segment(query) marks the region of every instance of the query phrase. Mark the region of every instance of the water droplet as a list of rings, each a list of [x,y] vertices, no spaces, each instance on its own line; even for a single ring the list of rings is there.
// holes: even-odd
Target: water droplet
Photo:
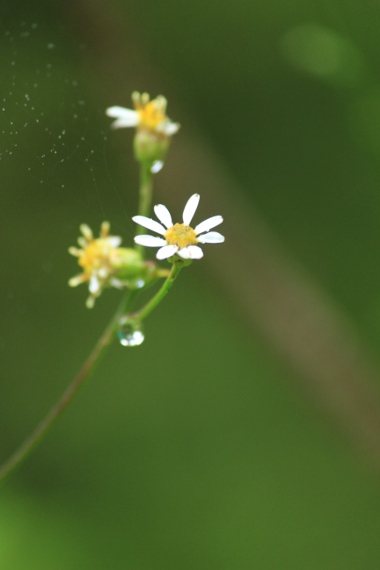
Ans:
[[[157,161],[159,160],[155,161],[154,161],[151,167],[151,172],[153,173],[157,173],[163,168],[164,164],[162,161]]]
[[[51,43],[48,43],[47,46],[48,49],[53,49],[55,48],[55,44]]]
[[[134,320],[127,316],[123,316],[119,322],[119,328],[118,335],[121,346],[129,346],[129,347],[142,345],[145,337],[142,331],[142,325]]]

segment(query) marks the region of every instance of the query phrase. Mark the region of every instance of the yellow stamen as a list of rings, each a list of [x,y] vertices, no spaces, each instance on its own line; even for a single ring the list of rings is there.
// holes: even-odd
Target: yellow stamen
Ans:
[[[103,239],[96,239],[88,243],[87,247],[83,249],[79,257],[78,262],[88,276],[91,276],[94,271],[99,269],[103,267],[108,269],[110,249],[110,247],[107,241]]]
[[[166,100],[164,97],[160,96],[149,102],[149,95],[145,93],[141,95],[139,93],[135,92],[132,96],[135,108],[139,116],[140,125],[153,130],[157,128],[157,126],[167,120],[166,113]]]
[[[177,245],[181,249],[186,247],[190,245],[195,245],[197,242],[195,231],[191,227],[184,224],[179,224],[177,223],[166,231],[165,238],[168,244],[173,245]]]

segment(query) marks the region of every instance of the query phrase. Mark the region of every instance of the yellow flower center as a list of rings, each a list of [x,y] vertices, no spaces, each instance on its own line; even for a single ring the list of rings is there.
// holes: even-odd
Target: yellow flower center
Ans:
[[[136,111],[138,112],[140,124],[152,130],[156,129],[159,124],[166,120],[166,116],[163,110],[161,105],[157,104],[157,100],[153,100],[143,106],[141,103],[136,104]]]
[[[191,227],[184,224],[179,224],[177,223],[166,231],[165,238],[168,244],[173,245],[177,245],[181,249],[186,247],[190,245],[195,245],[197,242],[195,231]]]
[[[89,244],[84,249],[78,260],[78,264],[82,267],[86,275],[91,276],[93,272],[102,268],[107,270],[109,266],[110,247],[106,239],[96,239],[88,243]]]

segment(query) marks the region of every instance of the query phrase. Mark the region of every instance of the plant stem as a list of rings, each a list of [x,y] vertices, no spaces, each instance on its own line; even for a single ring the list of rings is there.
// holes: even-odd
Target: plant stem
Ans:
[[[130,315],[135,320],[141,321],[145,319],[157,306],[163,299],[169,291],[177,277],[180,271],[183,266],[183,262],[179,260],[174,262],[169,274],[167,278],[155,296],[143,307],[138,311]]]
[[[151,170],[151,165],[146,163],[140,163],[140,180],[139,201],[139,205],[138,214],[143,216],[150,217],[150,212],[151,205],[153,186],[153,176]],[[142,226],[138,226],[136,231],[136,235],[139,235],[146,231]],[[136,247],[137,251],[143,256],[144,249],[143,246],[137,244]]]
[[[140,191],[139,202],[139,214],[145,216],[149,216],[150,212],[151,203],[153,186],[153,176],[151,170],[151,165],[146,163],[141,163],[140,170]]]
[[[120,318],[127,310],[131,308],[136,292],[132,291],[124,296],[115,314],[107,326],[87,359],[71,383],[58,401],[50,410],[44,418],[24,441],[20,446],[0,468],[0,483],[4,481],[26,458],[35,448],[41,441],[72,400],[80,388],[93,372],[96,366],[114,338],[118,323]]]

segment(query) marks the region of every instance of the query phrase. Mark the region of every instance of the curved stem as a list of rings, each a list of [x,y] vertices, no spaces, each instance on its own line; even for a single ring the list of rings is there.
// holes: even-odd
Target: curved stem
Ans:
[[[143,307],[138,311],[130,315],[135,320],[141,321],[145,319],[156,307],[163,299],[169,291],[177,277],[180,271],[183,266],[183,262],[178,260],[174,262],[169,274],[167,278],[155,296]]]
[[[105,329],[92,351],[75,377],[56,404],[50,410],[44,418],[24,441],[20,446],[0,468],[0,482],[2,482],[21,464],[40,442],[63,412],[76,394],[80,388],[92,373],[111,342],[115,338],[115,334],[120,317],[130,308],[134,299],[136,292],[132,291],[124,296],[115,314]]]

